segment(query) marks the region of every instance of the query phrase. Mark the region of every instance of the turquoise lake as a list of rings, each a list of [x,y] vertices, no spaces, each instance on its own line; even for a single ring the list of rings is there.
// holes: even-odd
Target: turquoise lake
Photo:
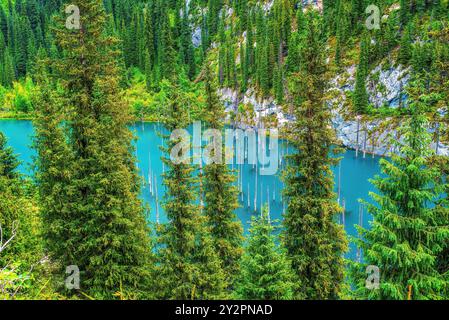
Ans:
[[[368,155],[364,159],[360,154],[357,158],[354,151],[348,150],[344,155],[339,167],[334,168],[336,192],[340,194],[340,203],[345,205],[346,210],[344,216],[336,217],[339,223],[344,223],[346,231],[351,236],[357,236],[355,225],[361,224],[365,227],[369,227],[370,216],[364,211],[360,211],[359,199],[369,200],[369,192],[375,190],[368,180],[379,173],[379,158]],[[151,206],[151,220],[156,221],[157,217],[161,223],[166,221],[161,204],[164,192],[161,176],[164,169],[161,159],[162,153],[159,147],[162,143],[162,139],[159,133],[163,128],[157,123],[137,123],[130,127],[137,137],[136,148],[139,172],[145,182],[142,186],[142,199]],[[260,212],[261,205],[269,202],[270,212],[272,219],[282,219],[282,215],[285,205],[282,200],[281,192],[283,185],[280,179],[281,168],[277,175],[267,176],[258,175],[256,188],[256,172],[253,165],[233,165],[232,167],[241,178],[240,188],[242,192],[239,197],[241,206],[236,212],[247,230],[251,216]],[[21,162],[20,171],[25,174],[32,175],[32,160],[35,153],[31,147],[33,132],[31,121],[7,120],[1,120],[0,129],[8,138],[8,143],[19,157]],[[279,155],[284,155],[289,148],[284,144],[279,144]],[[353,246],[348,254],[348,258],[355,258],[356,253]],[[257,188],[257,198],[254,197]]]

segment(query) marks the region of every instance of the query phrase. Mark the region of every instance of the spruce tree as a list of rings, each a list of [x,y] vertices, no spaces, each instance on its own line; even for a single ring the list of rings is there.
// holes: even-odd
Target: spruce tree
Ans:
[[[338,67],[341,67],[342,51],[344,47],[346,38],[346,34],[348,30],[346,18],[346,14],[344,0],[337,0],[336,31],[336,41],[335,58],[335,62]]]
[[[139,196],[140,192],[138,175],[136,171],[132,143],[133,137],[127,126],[131,119],[119,88],[119,78],[116,60],[118,55],[116,38],[105,35],[106,17],[102,2],[93,0],[79,0],[77,4],[81,13],[81,29],[69,30],[64,26],[65,18],[61,19],[54,30],[57,44],[64,53],[62,58],[55,60],[52,64],[57,76],[62,93],[60,105],[50,106],[54,101],[47,99],[45,94],[36,104],[42,114],[38,119],[37,141],[38,163],[45,167],[39,174],[40,195],[44,203],[42,212],[49,253],[59,267],[58,273],[63,275],[66,266],[77,265],[80,271],[83,292],[94,298],[112,298],[118,292],[127,297],[139,297],[149,283],[151,252],[147,223]],[[44,83],[44,90],[53,90]]]
[[[7,43],[8,29],[8,19],[5,11],[2,4],[1,6],[0,4],[0,32],[2,33],[2,37],[5,39],[5,43]]]
[[[154,14],[154,7],[155,3],[153,2],[145,7],[144,14],[144,33],[145,37],[146,55],[147,53],[146,62],[146,72],[150,72],[154,66],[156,53],[155,42],[155,28],[153,16]]]
[[[24,76],[26,73],[26,69],[28,50],[28,41],[32,36],[32,32],[29,21],[26,17],[20,17],[17,21],[19,28],[15,29],[14,57],[14,59],[16,66],[17,76],[20,77]]]
[[[400,20],[401,26],[402,28],[406,26],[409,20],[410,12],[410,0],[400,0]]]
[[[48,59],[43,58],[38,63],[36,81],[39,87],[34,96],[33,103],[36,107],[33,123],[35,134],[33,145],[37,152],[35,163],[36,181],[38,188],[39,199],[43,220],[43,232],[47,248],[55,257],[64,255],[65,247],[60,245],[59,241],[69,242],[69,235],[64,227],[65,220],[69,215],[68,183],[71,174],[67,164],[74,160],[65,138],[65,133],[62,127],[63,117],[61,111],[62,98],[55,84],[51,82],[44,64],[50,64]],[[54,200],[58,197],[65,200],[58,202]]]
[[[208,14],[207,18],[208,24],[207,26],[209,35],[210,37],[214,37],[217,34],[220,17],[221,7],[222,9],[223,4],[223,0],[208,0]]]
[[[17,197],[14,193],[20,190],[18,187],[18,178],[17,167],[19,163],[11,147],[7,146],[7,141],[5,135],[0,131],[0,214],[0,225],[3,231],[2,240],[5,242],[13,236],[13,230],[18,227],[19,212],[15,212],[17,209],[16,205]],[[0,267],[4,267],[6,264],[5,253],[0,254]]]
[[[254,47],[253,26],[251,22],[251,21],[248,22],[248,27],[246,41],[246,56],[245,60],[247,67],[249,76],[253,75],[254,59]]]
[[[7,146],[7,141],[5,135],[0,131],[0,172],[2,176],[8,179],[13,180],[18,178],[19,174],[17,173],[17,169],[19,162],[16,157],[13,153],[12,147]]]
[[[226,69],[225,67],[227,81],[227,85],[235,90],[237,88],[236,69],[235,57],[234,44],[229,33],[226,39]]]
[[[261,42],[261,45],[259,49],[259,54],[258,73],[260,89],[264,95],[268,95],[269,91],[270,78],[269,75],[269,56],[270,58],[269,49],[270,49],[268,43],[267,36],[263,42]]]
[[[4,56],[4,60],[3,67],[4,73],[2,77],[3,81],[4,86],[12,86],[13,81],[17,80],[16,79],[16,75],[14,63],[13,59],[8,49],[5,53]]]
[[[227,53],[228,49],[226,45],[227,45],[227,39],[225,31],[224,19],[220,20],[218,35],[220,44],[218,55],[218,69],[219,67],[218,76],[220,86],[223,86],[228,79],[227,74],[228,74],[227,69],[228,66],[227,63],[228,54]]]
[[[214,153],[210,155],[212,160],[219,156],[219,161],[214,161],[204,167],[204,182],[205,204],[204,212],[207,218],[215,248],[221,261],[228,284],[232,284],[238,271],[238,264],[242,253],[243,229],[241,223],[237,218],[234,211],[239,207],[238,200],[238,190],[233,184],[235,178],[224,161],[224,146],[217,141],[213,141]],[[223,122],[225,118],[224,108],[219,99],[216,92],[217,90],[214,81],[214,75],[208,62],[205,67],[206,121],[210,129],[216,130],[222,134],[223,132]]]
[[[275,228],[272,224],[268,211],[268,207],[264,206],[262,213],[259,217],[253,216],[251,222],[250,234],[244,254],[241,260],[241,271],[237,282],[236,291],[236,295],[238,299],[258,300],[286,300],[294,298],[295,276],[285,250],[277,245],[277,240],[274,235]]]
[[[288,72],[298,72],[298,62],[300,59],[299,54],[301,49],[300,48],[303,44],[305,40],[306,32],[306,23],[303,10],[301,8],[297,10],[296,17],[296,30],[290,34],[289,46],[289,50],[288,55],[286,61],[286,67],[285,67]]]
[[[436,267],[437,271],[441,276],[443,280],[446,284],[446,288],[441,291],[443,291],[442,298],[449,299],[449,241],[442,244],[442,248],[438,252],[436,259]],[[436,201],[436,205],[434,209],[434,215],[437,217],[436,222],[439,227],[443,227],[447,228],[449,225],[449,200],[447,196],[446,197],[442,196]],[[447,170],[441,170],[437,171],[440,173],[437,179],[437,183],[441,184],[443,188],[444,194],[447,195],[449,190],[449,184],[445,180]]]
[[[445,106],[449,100],[449,23],[446,22],[442,27],[435,35],[437,42],[435,48],[436,52],[436,57],[434,63],[434,69],[432,73],[434,77],[430,91],[437,95],[438,97],[439,106]],[[449,220],[449,191],[449,185],[446,181],[446,177],[449,170],[449,158],[444,155],[443,168],[439,170],[441,173],[439,178],[443,184],[445,197],[444,196],[439,200],[435,209],[442,224],[447,224]],[[447,242],[445,247],[442,252],[438,255],[438,263],[437,263],[439,272],[444,275],[447,281],[449,281],[449,242]],[[448,122],[448,116],[446,113],[442,121],[446,123]],[[449,287],[445,296],[449,298]],[[441,137],[447,136],[447,130],[445,135]],[[441,10],[443,10],[442,5],[441,3]],[[449,7],[445,10],[448,11]]]
[[[183,14],[181,18],[180,44],[180,48],[183,61],[186,66],[187,74],[191,80],[195,75],[196,69],[193,44],[192,45],[191,34],[190,21],[187,13],[187,9],[185,7],[183,10]]]
[[[273,83],[276,101],[280,104],[283,102],[284,98],[284,81],[283,68],[282,64],[276,64],[275,70],[274,73],[274,78]]]
[[[181,137],[170,139],[167,135],[166,142],[167,147],[161,149],[168,155],[162,159],[167,169],[163,176],[163,182],[166,188],[164,199],[164,208],[169,222],[158,226],[157,265],[157,290],[159,298],[166,299],[215,299],[225,297],[226,283],[220,260],[215,250],[213,240],[210,235],[210,229],[207,225],[207,218],[200,213],[200,208],[196,200],[197,186],[197,178],[193,176],[195,167],[191,165],[187,155],[178,154],[182,159],[171,159],[170,154],[177,145],[183,141]],[[188,124],[185,106],[189,103],[186,96],[177,85],[170,85],[169,92],[169,100],[165,115],[164,123],[167,129],[172,132],[178,129],[184,129]]]
[[[412,36],[411,38],[412,27],[410,23],[409,23],[407,27],[405,29],[400,42],[400,49],[398,58],[398,62],[403,65],[406,66],[410,64],[410,60],[412,56]]]
[[[2,241],[2,246],[11,239],[10,245],[6,246],[0,254],[0,270],[13,266],[27,273],[25,269],[29,268],[41,258],[41,252],[38,245],[37,231],[39,227],[39,220],[36,215],[36,211],[33,207],[35,204],[30,196],[27,195],[28,182],[19,174],[18,169],[19,162],[11,147],[7,146],[7,141],[4,134],[0,131],[0,222]],[[8,280],[3,278],[0,281]]]
[[[428,100],[422,80],[416,78],[407,90],[410,98],[409,107],[410,115],[399,131],[402,140],[394,139],[393,143],[399,148],[401,154],[391,154],[391,160],[381,159],[381,175],[371,181],[380,193],[370,193],[375,204],[366,204],[369,212],[375,217],[370,230],[359,228],[361,239],[357,242],[363,251],[363,262],[354,264],[351,271],[356,297],[384,300],[388,299],[401,300],[442,299],[449,282],[438,272],[437,257],[449,241],[449,223],[447,219],[443,224],[438,210],[431,208],[443,190],[437,179],[438,171],[428,166],[428,159],[432,152],[429,148],[431,141],[428,131],[428,123],[424,114]],[[365,283],[367,277],[365,270],[370,264],[380,269],[380,281],[378,290],[368,290]]]
[[[169,10],[168,5],[165,1],[161,1],[159,5],[160,7],[159,28],[158,45],[157,50],[158,64],[161,79],[166,79],[170,80],[176,77],[177,65],[177,55],[175,49],[175,40],[173,36],[173,32],[170,21]]]
[[[438,108],[446,106],[449,99],[449,25],[446,21],[439,30],[434,33],[435,45],[434,44],[435,56],[433,60],[433,67],[430,74],[432,80],[426,84],[431,86],[429,92],[433,93],[434,97],[432,100],[437,102]],[[449,157],[440,155],[442,166],[438,169],[440,173],[438,182],[443,184],[444,195],[438,201],[435,210],[441,224],[448,224],[449,218],[449,200],[448,196],[449,186],[446,180],[447,173],[449,172]],[[438,254],[437,262],[438,270],[445,278],[449,283],[449,242],[447,242],[442,252]],[[440,128],[446,128],[441,131],[445,132],[437,137],[447,143],[447,129],[448,116],[446,113],[441,120],[440,124]],[[446,292],[446,297],[449,297],[449,287]],[[447,12],[449,8],[445,8]],[[443,10],[441,3],[441,10]]]
[[[366,81],[368,73],[369,38],[365,35],[361,41],[360,52],[360,56],[359,63],[356,75],[356,82],[354,91],[353,102],[354,111],[358,114],[366,112],[368,105],[368,95],[366,87]]]
[[[153,85],[153,81],[152,83],[153,77],[152,62],[150,53],[149,53],[147,49],[145,56],[145,80],[146,88],[149,92],[150,91]]]
[[[336,195],[333,190],[334,186],[332,167],[338,164],[339,159],[332,157],[339,150],[335,147],[336,137],[331,125],[331,113],[325,101],[325,91],[327,82],[324,44],[321,37],[319,25],[320,20],[315,12],[309,12],[307,16],[307,33],[306,42],[300,52],[301,61],[299,73],[292,75],[292,107],[296,118],[289,130],[288,137],[296,151],[287,158],[288,166],[284,173],[285,188],[284,193],[288,206],[285,216],[283,241],[292,261],[293,270],[300,282],[295,293],[295,298],[318,299],[337,299],[340,294],[344,276],[344,265],[343,254],[347,248],[347,243],[343,229],[334,220],[335,215],[342,211],[336,200]]]
[[[240,92],[244,93],[247,91],[248,85],[249,70],[248,69],[248,58],[246,53],[247,51],[243,42],[240,46],[240,60],[241,78]]]

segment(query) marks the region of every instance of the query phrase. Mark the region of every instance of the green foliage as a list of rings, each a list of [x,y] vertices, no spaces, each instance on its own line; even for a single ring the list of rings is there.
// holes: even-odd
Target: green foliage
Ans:
[[[331,126],[331,110],[335,108],[327,94],[329,79],[344,79],[346,68],[358,64],[350,115],[367,115],[371,120],[407,117],[403,140],[395,142],[404,150],[390,161],[381,161],[385,176],[373,180],[380,194],[372,194],[377,203],[368,207],[375,216],[372,230],[361,230],[365,262],[350,266],[355,298],[411,299],[448,298],[449,277],[448,214],[447,157],[433,157],[446,164],[435,169],[427,166],[429,143],[424,115],[440,126],[433,134],[441,143],[449,144],[447,105],[449,98],[448,1],[400,0],[323,0],[323,13],[302,6],[302,1],[191,0],[187,9],[185,1],[79,0],[83,30],[66,30],[63,1],[1,0],[0,5],[0,106],[5,116],[26,117],[33,114],[36,133],[35,185],[17,173],[17,161],[0,133],[0,218],[5,238],[14,238],[0,256],[0,299],[47,298],[114,298],[216,299],[229,298],[234,290],[237,298],[260,299],[341,299],[345,280],[342,256],[348,247],[343,230],[333,219],[341,209],[336,201],[331,168],[338,164],[335,134]],[[164,206],[170,221],[157,227],[157,244],[153,247],[145,210],[139,198],[140,186],[128,124],[136,119],[164,122],[170,130],[185,128],[192,120],[204,120],[212,129],[223,130],[224,111],[216,91],[215,76],[221,87],[228,87],[241,94],[251,89],[260,97],[273,97],[277,104],[286,104],[296,120],[287,127],[287,137],[297,151],[287,160],[285,199],[288,203],[280,247],[266,211],[252,222],[251,234],[245,251],[242,247],[242,227],[235,215],[238,191],[232,185],[235,179],[227,165],[211,164],[202,168],[163,159],[168,169],[163,179],[167,190]],[[388,67],[397,63],[410,67],[416,78],[408,90],[408,101],[399,109],[369,106],[366,82],[370,68],[382,64]],[[61,288],[67,265],[80,266],[82,291],[68,292]],[[381,290],[367,291],[365,285],[367,263],[381,267]],[[365,30],[366,8],[370,3],[379,6],[382,18],[380,30]],[[254,108],[239,101],[239,112],[230,118],[254,126]],[[180,140],[167,142],[169,148]]]
[[[28,273],[18,274],[13,266],[11,269],[4,267],[0,271],[0,300],[9,300],[20,297],[21,290],[26,290],[29,286],[29,277]]]
[[[1,4],[0,8],[0,84],[6,86],[10,86],[15,79],[21,78],[32,72],[34,58],[39,49],[49,51],[49,37],[46,37],[45,32],[48,28],[50,19],[43,18],[48,14],[48,17],[54,13],[54,9],[46,12],[48,8],[41,1],[31,0],[27,0],[22,3],[21,1],[12,6]]]
[[[223,141],[214,141],[214,148],[210,155],[212,162],[204,167],[204,202],[205,206],[204,211],[208,221],[215,249],[220,259],[228,283],[233,284],[239,268],[239,261],[242,254],[243,228],[234,211],[239,207],[238,200],[238,190],[233,184],[235,177],[230,171],[224,160],[224,155],[225,151]],[[222,133],[224,128],[222,122],[225,115],[224,108],[218,98],[214,81],[214,76],[208,63],[205,67],[206,118],[207,124],[210,129],[217,130]],[[219,161],[212,161],[218,156]]]
[[[4,87],[0,85],[0,104],[2,111],[9,111],[16,114],[16,115],[23,114],[27,115],[31,114],[34,109],[32,98],[33,94],[36,89],[35,85],[31,78],[27,78],[17,82],[13,82],[11,87]]]
[[[116,39],[105,35],[106,16],[101,3],[93,0],[84,0],[77,3],[82,13],[82,31],[65,29],[63,18],[55,30],[56,40],[64,54],[62,58],[53,60],[51,64],[57,75],[58,84],[53,84],[45,77],[41,78],[42,90],[37,98],[36,147],[38,154],[37,164],[39,169],[38,182],[46,243],[51,259],[58,263],[57,276],[63,276],[66,266],[77,265],[81,272],[83,292],[95,298],[113,298],[115,293],[120,290],[133,297],[147,297],[150,292],[141,289],[150,287],[151,255],[151,245],[144,210],[139,197],[139,178],[136,171],[131,142],[133,138],[127,126],[130,119],[128,109],[119,90]],[[55,86],[62,89],[61,96],[57,90],[52,90]]]
[[[334,216],[342,210],[336,201],[336,196],[333,190],[334,184],[331,168],[340,161],[330,156],[337,151],[333,146],[336,140],[335,134],[330,125],[331,115],[324,100],[327,81],[324,44],[318,31],[320,21],[312,12],[307,17],[307,40],[300,53],[303,60],[298,73],[292,75],[292,106],[296,119],[290,129],[288,136],[296,151],[287,158],[288,167],[284,173],[285,186],[284,193],[288,206],[284,221],[284,243],[292,262],[293,269],[300,282],[295,293],[295,298],[318,299],[337,299],[340,293],[344,275],[343,255],[347,247],[344,231],[334,220]]]
[[[19,299],[26,296],[30,293],[31,285],[36,285],[37,283],[33,281],[31,272],[36,264],[43,258],[43,253],[38,234],[40,227],[40,222],[34,204],[34,199],[28,195],[27,190],[30,188],[29,183],[22,178],[17,171],[17,167],[19,163],[11,148],[7,146],[5,136],[0,131],[0,252],[0,299]]]
[[[197,178],[193,176],[194,167],[183,161],[171,161],[170,156],[170,151],[173,147],[182,142],[181,137],[174,139],[165,138],[167,147],[162,149],[168,154],[163,159],[167,169],[163,176],[166,191],[164,197],[164,208],[169,221],[157,227],[158,243],[156,247],[157,265],[156,273],[157,277],[157,297],[164,299],[215,299],[225,297],[226,283],[220,260],[215,250],[213,241],[211,237],[207,219],[200,211],[200,207],[196,202],[195,192],[197,188]],[[185,107],[186,97],[177,86],[171,85],[169,92],[169,99],[165,117],[165,126],[171,131],[184,128],[188,125]]]
[[[31,255],[36,237],[36,235],[33,229],[37,223],[35,209],[32,205],[31,199],[27,197],[25,190],[27,184],[17,172],[17,167],[19,163],[11,148],[6,145],[6,140],[4,135],[0,132],[0,225],[2,228],[2,241],[6,241],[14,237],[14,243],[0,254],[0,266],[5,266],[9,263],[19,261],[21,258],[29,266],[33,259]]]
[[[411,5],[410,4],[410,0],[400,0],[400,21],[402,25],[403,26],[404,26],[408,23],[410,14],[410,9]]]
[[[3,133],[0,132],[0,170],[1,176],[11,180],[17,179],[19,175],[16,171],[19,163],[16,157],[13,153],[12,148],[7,146],[6,138]]]
[[[431,208],[443,190],[437,178],[439,174],[435,169],[428,167],[430,137],[427,131],[429,125],[423,113],[429,100],[422,81],[418,78],[413,81],[408,90],[411,101],[409,106],[411,114],[400,130],[403,141],[393,141],[400,151],[401,155],[391,154],[391,161],[381,159],[381,168],[383,175],[371,180],[380,193],[370,193],[376,204],[367,204],[369,212],[375,216],[370,230],[359,228],[361,237],[359,244],[363,251],[364,262],[352,266],[352,275],[356,297],[374,299],[395,299],[399,300],[444,299],[449,283],[443,276],[437,267],[438,256],[447,246],[449,235],[449,226],[446,214],[440,216],[441,208],[437,210]],[[380,289],[370,291],[365,288],[366,275],[363,270],[368,265],[378,266],[381,271]]]
[[[403,35],[402,36],[400,44],[400,50],[398,58],[398,62],[402,64],[403,65],[408,65],[412,56],[412,42],[413,42],[411,34],[412,30],[411,24],[409,24],[406,28]]]
[[[360,54],[360,58],[356,76],[356,80],[355,89],[353,97],[353,106],[354,110],[357,114],[366,112],[368,107],[368,95],[366,87],[366,81],[368,74],[369,48],[369,38],[366,36],[364,36],[361,41]]]
[[[295,276],[285,250],[276,244],[278,242],[274,235],[274,227],[270,219],[267,206],[265,206],[260,217],[252,217],[250,232],[250,236],[241,261],[241,270],[236,287],[236,296],[238,299],[259,300],[287,300],[294,298],[295,280]]]

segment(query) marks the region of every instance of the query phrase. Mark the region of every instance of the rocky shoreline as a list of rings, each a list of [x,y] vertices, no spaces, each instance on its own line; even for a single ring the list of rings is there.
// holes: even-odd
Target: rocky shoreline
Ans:
[[[332,110],[332,124],[342,145],[350,149],[358,150],[362,153],[384,156],[396,151],[391,146],[391,138],[396,136],[395,128],[382,128],[390,119],[378,120],[364,120],[363,118],[347,119],[345,108],[345,102],[348,93],[354,90],[356,66],[351,66],[331,80],[329,91],[335,91],[337,96],[328,102]],[[407,97],[404,93],[404,89],[409,80],[409,69],[405,69],[400,66],[384,68],[379,66],[372,70],[368,78],[367,85],[370,103],[377,108],[383,107],[396,108],[406,106]],[[276,116],[278,124],[280,128],[295,118],[285,113],[273,98],[259,99],[253,89],[248,90],[243,96],[231,88],[222,88],[219,92],[229,118],[233,113],[238,114],[239,105],[246,105],[253,109],[254,118],[250,122],[259,123],[267,116]],[[432,147],[438,155],[449,155],[449,147],[441,143],[433,143]],[[243,128],[250,126],[250,124],[241,122],[237,125]]]

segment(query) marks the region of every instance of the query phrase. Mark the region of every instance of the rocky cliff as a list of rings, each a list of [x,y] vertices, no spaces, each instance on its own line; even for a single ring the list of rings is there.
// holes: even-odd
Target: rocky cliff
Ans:
[[[366,154],[386,155],[390,152],[396,152],[391,146],[391,139],[397,138],[395,127],[399,124],[387,118],[382,120],[371,120],[364,118],[356,118],[348,116],[345,103],[349,95],[354,89],[356,66],[351,66],[331,80],[329,90],[336,92],[336,97],[327,102],[333,114],[332,125],[335,129],[339,141],[346,147],[357,150],[366,157]],[[371,71],[367,83],[370,103],[377,108],[383,107],[394,108],[406,107],[407,99],[404,89],[409,80],[409,69],[405,69],[401,66],[390,66],[386,68],[379,65]],[[228,116],[239,113],[239,105],[244,105],[252,109],[253,118],[236,124],[244,127],[256,124],[256,126],[262,124],[264,118],[271,116],[277,118],[277,124],[281,127],[294,119],[291,115],[285,112],[285,108],[279,106],[273,98],[259,99],[253,89],[249,89],[244,95],[240,95],[235,91],[228,88],[220,89],[221,97],[226,106]],[[435,142],[432,147],[439,155],[449,155],[449,148],[440,143],[436,146]]]

